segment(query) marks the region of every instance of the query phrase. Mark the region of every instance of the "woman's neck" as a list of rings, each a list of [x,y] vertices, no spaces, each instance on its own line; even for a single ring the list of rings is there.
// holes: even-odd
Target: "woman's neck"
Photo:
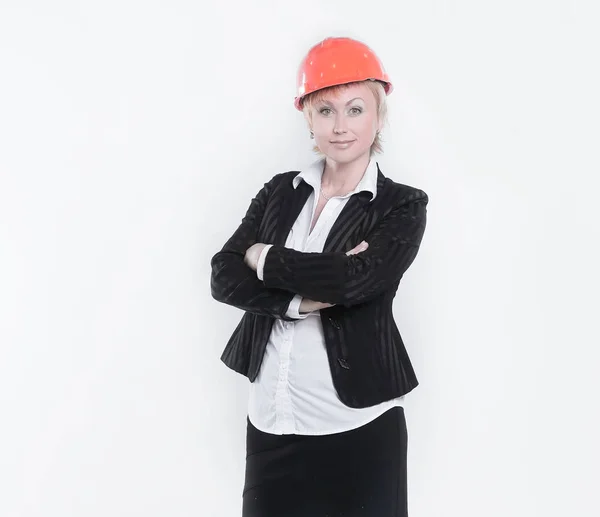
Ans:
[[[341,191],[348,192],[354,189],[358,184],[362,178],[370,161],[370,153],[366,153],[349,163],[340,163],[328,158],[325,159],[325,165],[321,183],[323,188],[330,192],[336,192]]]

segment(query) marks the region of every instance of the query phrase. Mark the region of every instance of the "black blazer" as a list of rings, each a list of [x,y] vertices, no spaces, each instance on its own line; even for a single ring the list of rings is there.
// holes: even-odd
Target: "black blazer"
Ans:
[[[254,197],[240,226],[212,260],[211,293],[215,300],[240,308],[245,312],[222,353],[221,360],[230,368],[246,376],[253,382],[257,377],[275,318],[291,321],[285,314],[295,293],[313,300],[337,304],[320,311],[330,368],[339,399],[348,406],[357,408],[370,406],[406,394],[419,384],[393,317],[392,304],[401,278],[416,257],[425,230],[428,196],[424,191],[392,181],[384,176],[378,166],[377,195],[373,201],[371,192],[360,192],[352,195],[332,227],[322,253],[306,253],[283,247],[288,234],[313,188],[302,180],[295,190],[291,180],[300,172],[291,171],[275,175]],[[256,242],[275,244],[266,255],[263,282],[244,262],[245,251]],[[367,250],[349,257],[346,253],[365,239],[369,245]]]

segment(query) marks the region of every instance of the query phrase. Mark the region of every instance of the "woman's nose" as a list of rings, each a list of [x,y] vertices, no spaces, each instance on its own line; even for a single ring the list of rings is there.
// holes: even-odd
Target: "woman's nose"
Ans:
[[[347,132],[346,124],[345,120],[343,116],[337,116],[335,122],[334,129],[334,133],[339,134]]]

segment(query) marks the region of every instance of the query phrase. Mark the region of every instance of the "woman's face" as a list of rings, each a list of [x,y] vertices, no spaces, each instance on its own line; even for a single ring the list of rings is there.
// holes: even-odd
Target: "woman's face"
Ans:
[[[363,83],[353,84],[339,92],[336,97],[330,94],[326,95],[324,99],[315,103],[312,107],[312,123],[309,122],[314,133],[315,142],[321,152],[329,158],[339,163],[349,163],[370,152],[371,146],[380,127],[377,110],[377,102],[371,90]]]

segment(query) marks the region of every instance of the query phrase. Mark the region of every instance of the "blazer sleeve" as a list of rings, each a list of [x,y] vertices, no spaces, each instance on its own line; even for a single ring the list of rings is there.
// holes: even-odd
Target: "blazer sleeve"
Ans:
[[[349,256],[342,252],[305,253],[280,246],[272,246],[266,256],[262,279],[267,287],[283,289],[311,299],[338,305],[350,306],[368,301],[389,289],[390,285],[400,279],[415,259],[425,230],[428,198],[426,192],[416,189],[412,193],[400,199],[389,213],[385,215],[373,231],[363,239],[370,245],[366,251]]]
[[[267,182],[251,201],[250,205],[238,228],[220,251],[211,258],[211,293],[213,298],[218,301],[258,315],[263,315],[290,321],[296,320],[286,314],[294,294],[278,288],[268,288],[257,277],[255,272],[244,263],[245,251],[256,242],[258,230],[263,217],[268,199],[277,183],[285,173],[280,173]]]

